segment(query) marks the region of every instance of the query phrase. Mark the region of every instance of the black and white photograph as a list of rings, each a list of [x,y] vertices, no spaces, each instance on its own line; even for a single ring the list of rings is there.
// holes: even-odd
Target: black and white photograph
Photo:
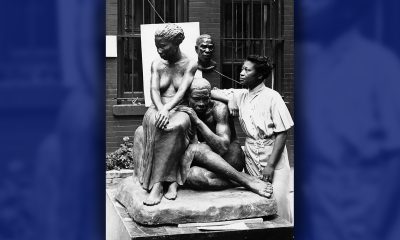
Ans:
[[[106,0],[105,45],[106,172],[106,240],[145,239],[293,239],[294,213],[294,81],[293,0]]]

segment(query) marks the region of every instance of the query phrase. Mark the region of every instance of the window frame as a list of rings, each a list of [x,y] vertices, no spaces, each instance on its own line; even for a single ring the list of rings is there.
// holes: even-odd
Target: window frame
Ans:
[[[139,81],[143,81],[141,58],[140,50],[137,55],[137,58],[139,62],[135,67],[135,60],[131,61],[127,64],[126,59],[135,59],[135,48],[140,47],[137,41],[140,41],[140,24],[150,24],[168,22],[188,22],[188,0],[149,0],[163,19],[160,19],[147,0],[118,0],[118,19],[117,42],[117,104],[144,105],[144,97],[143,90],[134,89],[135,74],[138,74],[137,78]],[[128,67],[131,73],[129,78],[131,91],[124,89],[126,69]],[[133,41],[132,46],[132,57],[130,58],[129,53],[125,51],[130,41]],[[135,17],[140,16],[142,21],[135,22]],[[167,10],[171,8],[174,9],[172,14]],[[141,9],[135,8],[135,5],[141,7]],[[136,68],[140,66],[140,70]]]
[[[281,93],[282,89],[283,61],[283,38],[282,34],[283,4],[281,0],[221,0],[221,38],[220,36],[221,67],[222,73],[227,76],[234,79],[238,79],[241,66],[247,55],[251,54],[268,55],[273,59],[274,66],[273,75],[273,81],[269,78],[265,84]],[[254,4],[260,6],[269,6],[267,18],[270,24],[264,23],[259,24],[261,32],[256,35],[254,29]],[[235,88],[242,88],[236,83],[232,82],[224,77],[221,77],[221,84],[222,88],[228,88],[229,86]],[[251,50],[249,46],[259,41],[261,42],[262,52],[255,52]],[[251,13],[247,13],[247,17],[250,18],[250,23],[244,19],[244,9],[250,8]],[[244,42],[239,45],[245,46],[242,51],[242,55],[238,56],[238,42]],[[226,50],[229,46],[228,42],[231,42],[231,56],[227,58],[227,52]],[[260,20],[265,21],[263,17],[265,9],[261,8]],[[239,18],[233,18],[234,14],[237,14],[238,9],[242,10]],[[241,31],[236,31],[236,36],[233,35],[239,24],[241,27]],[[249,24],[250,29],[245,29],[249,32],[245,32],[244,25]],[[230,17],[227,17],[228,12],[229,8],[231,10]],[[230,26],[231,30],[231,37],[227,30]],[[228,19],[234,19],[230,23]],[[237,36],[238,32],[242,36]],[[226,7],[230,4],[230,8]],[[230,66],[230,70],[226,69]]]

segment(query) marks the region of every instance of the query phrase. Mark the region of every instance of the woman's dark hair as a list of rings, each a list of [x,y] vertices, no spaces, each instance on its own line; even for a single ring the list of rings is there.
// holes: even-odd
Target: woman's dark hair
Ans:
[[[250,55],[245,59],[255,64],[255,69],[257,72],[258,73],[262,75],[263,79],[265,79],[269,77],[273,68],[273,64],[271,59],[270,57],[255,55]]]

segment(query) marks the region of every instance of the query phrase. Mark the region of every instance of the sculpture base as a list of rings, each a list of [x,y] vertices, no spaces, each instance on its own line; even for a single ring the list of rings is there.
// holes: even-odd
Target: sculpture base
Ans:
[[[148,194],[139,184],[136,177],[132,176],[125,179],[121,182],[116,195],[116,199],[126,208],[128,213],[136,222],[146,225],[157,225],[176,224],[196,222],[210,222],[250,218],[263,217],[277,214],[277,208],[275,199],[268,199],[246,190],[242,188],[236,188],[219,191],[196,191],[188,189],[179,189],[177,199],[172,201],[163,198],[160,204],[153,206],[147,206],[142,203],[147,198]]]

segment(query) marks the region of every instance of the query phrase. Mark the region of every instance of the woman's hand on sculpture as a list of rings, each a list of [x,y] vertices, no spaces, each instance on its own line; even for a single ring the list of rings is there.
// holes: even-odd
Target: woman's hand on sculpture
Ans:
[[[177,110],[183,112],[187,113],[189,116],[191,121],[194,125],[198,125],[199,121],[201,121],[198,117],[196,113],[192,108],[184,106],[179,106]]]
[[[270,164],[269,164],[263,169],[262,174],[263,179],[262,177],[262,179],[263,181],[272,183],[274,174],[274,170],[275,170],[273,166]]]
[[[232,116],[236,117],[240,114],[238,114],[239,112],[238,107],[236,101],[232,98],[230,98],[228,102],[228,107],[229,111]]]
[[[157,112],[156,117],[156,127],[160,128],[161,129],[165,129],[169,122],[169,111],[167,109],[163,108]]]

